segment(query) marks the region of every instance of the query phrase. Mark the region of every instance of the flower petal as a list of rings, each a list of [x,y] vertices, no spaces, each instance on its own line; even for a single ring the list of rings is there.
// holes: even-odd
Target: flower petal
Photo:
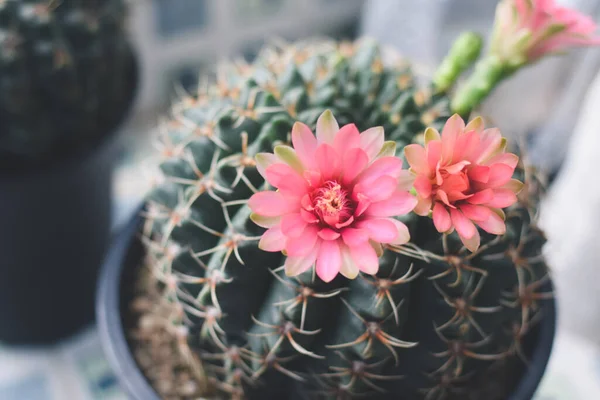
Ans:
[[[363,243],[368,242],[369,238],[368,231],[363,229],[349,228],[345,228],[342,232],[342,238],[345,244],[351,247],[354,246],[359,245]]]
[[[356,148],[360,148],[360,134],[358,129],[355,124],[347,124],[340,129],[335,136],[333,146],[338,154],[342,155],[348,150]]]
[[[460,211],[456,209],[451,209],[450,212],[451,220],[453,225],[460,236],[466,239],[469,239],[473,237],[477,231],[475,225]]]
[[[315,263],[318,254],[319,248],[319,244],[317,244],[310,251],[306,256],[294,257],[288,256],[285,262],[284,266],[285,272],[287,276],[292,277],[299,275],[305,272],[311,268]]]
[[[307,223],[301,215],[300,213],[291,213],[284,215],[281,219],[281,230],[284,235],[291,237],[297,237],[301,235],[306,227]]]
[[[274,154],[270,153],[259,153],[255,155],[256,166],[258,171],[266,180],[266,169],[271,165],[280,161],[278,159]]]
[[[423,198],[419,196],[417,196],[417,204],[415,207],[413,211],[418,215],[423,216],[427,216],[431,210],[432,203],[432,199],[431,197]]]
[[[402,159],[395,157],[384,157],[376,160],[365,170],[359,175],[356,181],[358,183],[366,185],[370,184],[374,181],[382,176],[389,176],[396,179],[400,176],[402,169]]]
[[[338,155],[332,146],[328,144],[320,144],[317,149],[316,154],[316,162],[320,171],[323,180],[329,180],[339,175],[341,167],[340,162]]]
[[[433,208],[432,216],[434,225],[440,233],[446,232],[450,230],[452,226],[450,215],[446,208],[442,203],[436,202]]]
[[[292,198],[284,197],[280,192],[266,191],[256,193],[249,199],[248,204],[252,211],[257,214],[268,217],[274,217],[290,213],[295,211],[299,211],[300,207],[300,201]]]
[[[417,144],[409,144],[404,148],[404,152],[406,160],[410,166],[412,170],[418,174],[429,174],[430,170],[427,162],[426,151],[423,147]]]
[[[474,252],[479,248],[480,244],[480,236],[479,232],[475,229],[475,234],[470,238],[466,238],[462,236],[459,233],[459,239],[460,237],[461,241],[469,251]]]
[[[492,165],[498,163],[504,164],[510,167],[514,170],[518,164],[519,158],[516,154],[508,153],[503,153],[498,155],[491,158],[487,163],[488,165]]]
[[[326,143],[330,145],[333,145],[336,133],[339,131],[339,127],[338,123],[330,110],[325,110],[319,117],[317,121],[316,128],[316,134],[317,140],[319,144]]]
[[[364,151],[368,157],[369,162],[374,159],[381,149],[384,143],[385,137],[384,132],[384,128],[380,126],[368,129],[360,134],[360,146]]]
[[[390,244],[398,245],[402,245],[407,243],[409,242],[411,237],[410,234],[408,227],[403,223],[393,218],[388,219],[393,222],[396,226],[397,232],[398,232],[398,236]]]
[[[320,246],[320,247],[316,263],[316,274],[325,282],[331,282],[337,275],[340,271],[342,261],[340,248],[337,241],[323,241]]]
[[[371,240],[381,243],[393,243],[398,237],[398,228],[391,218],[372,218],[359,221],[356,225],[357,228],[365,230]]]
[[[390,197],[397,189],[397,180],[389,176],[382,176],[371,183],[367,185],[360,183],[356,185],[353,190],[353,196],[359,195],[359,193],[367,197],[371,202],[375,202],[384,200]]]
[[[490,166],[490,174],[488,182],[486,183],[486,187],[491,188],[495,188],[503,185],[507,183],[511,180],[514,170],[515,169],[503,163],[498,163]]]
[[[431,196],[432,190],[432,185],[430,181],[426,176],[422,175],[418,175],[414,182],[414,187],[418,194],[423,197],[427,197]]]
[[[494,198],[486,204],[490,207],[497,208],[505,208],[510,206],[517,201],[517,197],[513,191],[509,189],[494,189]]]
[[[427,127],[424,133],[424,142],[426,146],[429,142],[437,140],[441,140],[441,137],[439,132],[435,129],[431,127]]]
[[[340,246],[342,261],[340,268],[340,273],[345,277],[349,279],[355,279],[358,275],[359,271],[358,267],[353,260],[349,249],[346,245],[340,244]]]
[[[372,275],[377,274],[379,267],[379,260],[376,253],[374,249],[370,243],[365,243],[361,245],[349,247],[352,258],[357,266],[358,266],[359,270],[367,274]]]
[[[321,241],[318,236],[318,229],[316,225],[308,225],[304,230],[300,236],[294,238],[288,237],[286,243],[286,251],[288,256],[295,257],[299,256],[302,257],[308,255],[311,250],[312,250],[316,243]]]
[[[490,173],[490,169],[488,166],[474,165],[470,167],[468,171],[468,175],[470,179],[481,183],[487,183],[489,179]]]
[[[286,238],[282,232],[280,227],[274,227],[269,229],[262,235],[258,245],[259,249],[269,252],[277,252],[282,250],[285,248]]]
[[[478,222],[477,223],[483,230],[491,234],[502,235],[506,233],[506,227],[505,223],[500,216],[493,212],[491,212],[487,220]]]
[[[523,189],[524,185],[522,182],[516,179],[511,179],[509,182],[504,185],[503,185],[498,189],[507,189],[511,191],[516,194],[519,194],[522,189]]]
[[[385,200],[373,203],[368,207],[365,214],[374,217],[387,217],[403,215],[413,210],[417,203],[417,198],[406,191],[397,191],[391,196]]]
[[[266,228],[271,228],[280,224],[281,222],[281,218],[280,216],[272,217],[268,217],[254,213],[251,213],[250,218],[254,223],[261,227]]]
[[[315,167],[314,155],[317,148],[317,140],[313,133],[308,126],[300,122],[296,122],[293,126],[291,135],[292,137],[292,144],[299,158],[304,166],[309,169],[314,169]]]
[[[487,220],[492,212],[488,207],[477,205],[467,204],[463,204],[458,207],[463,214],[469,219],[477,222]]]
[[[408,170],[402,170],[399,175],[398,180],[398,189],[401,190],[410,191],[412,188],[415,182],[416,175],[411,172]]]
[[[458,135],[463,133],[465,126],[464,120],[457,114],[455,114],[449,118],[445,124],[441,134],[442,151],[441,156],[442,165],[444,165],[453,162],[452,160]]]
[[[333,230],[329,228],[322,228],[318,233],[319,237],[324,240],[327,241],[337,240],[340,236],[340,233]]]
[[[297,172],[302,175],[304,171],[304,167],[302,163],[298,157],[295,150],[291,147],[284,145],[277,145],[274,149],[275,155],[282,161],[287,164],[291,167]]]
[[[494,193],[492,189],[484,189],[474,194],[474,195],[467,199],[467,201],[471,204],[485,204],[492,200],[494,196]]]
[[[343,163],[342,167],[343,173],[342,182],[346,185],[350,184],[365,168],[370,160],[367,155],[361,148],[356,148],[348,151],[343,154]]]

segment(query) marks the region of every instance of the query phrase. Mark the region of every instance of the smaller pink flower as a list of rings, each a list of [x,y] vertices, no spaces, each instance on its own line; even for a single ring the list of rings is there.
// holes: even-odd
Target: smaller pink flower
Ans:
[[[318,119],[315,136],[307,125],[298,122],[294,125],[291,136],[293,146],[276,146],[274,154],[261,153],[256,156],[258,170],[276,190],[257,192],[249,200],[253,222],[268,229],[262,236],[258,246],[263,250],[273,252],[282,251],[286,254],[285,271],[288,276],[296,276],[316,265],[316,273],[324,282],[331,282],[339,273],[352,280],[361,272],[372,275],[378,272],[382,244],[405,244],[410,238],[407,227],[394,217],[410,213],[416,204],[416,198],[409,193],[412,183],[411,172],[402,169],[402,160],[395,156],[395,142],[384,142],[384,129],[376,126],[361,133],[353,123],[340,128],[331,111],[326,111]]]
[[[591,18],[572,9],[555,4],[555,0],[502,0],[497,7],[496,18],[492,43],[492,52],[504,60],[516,66],[534,62],[547,55],[562,52],[574,47],[600,45],[600,37],[595,35],[597,27],[595,23]]]
[[[500,235],[505,233],[504,214],[502,210],[518,201],[516,195],[524,185],[512,177],[519,158],[515,154],[505,153],[506,141],[497,129],[485,129],[482,118],[476,118],[466,126],[461,117],[457,113],[446,122],[441,135],[434,129],[428,128],[425,133],[425,146],[412,144],[405,147],[405,156],[415,176],[414,187],[417,193],[418,203],[414,210],[418,215],[427,216],[431,212],[435,227],[440,232],[451,233],[455,228],[464,245],[471,251],[476,251],[480,244],[478,226],[488,233]]]

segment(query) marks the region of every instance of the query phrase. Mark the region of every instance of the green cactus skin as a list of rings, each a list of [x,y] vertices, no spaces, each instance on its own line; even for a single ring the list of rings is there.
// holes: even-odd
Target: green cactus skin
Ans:
[[[134,83],[131,79],[134,61],[125,30],[126,7],[124,0],[1,0],[0,8],[0,155],[6,168],[38,166],[95,144],[128,105]]]
[[[440,128],[450,115],[448,97],[436,93],[431,84],[420,89],[408,65],[384,61],[386,54],[378,44],[367,40],[354,43],[322,41],[296,43],[290,46],[266,47],[253,64],[235,63],[220,67],[215,84],[200,84],[196,95],[183,97],[172,109],[172,118],[163,124],[159,137],[160,160],[154,188],[148,196],[143,236],[149,253],[148,265],[163,289],[165,298],[176,306],[170,322],[178,332],[188,332],[187,345],[200,357],[215,398],[382,399],[464,399],[497,363],[524,358],[520,342],[535,321],[540,319],[539,303],[552,295],[543,291],[548,269],[539,254],[545,238],[535,224],[537,181],[529,177],[519,203],[507,210],[507,234],[498,238],[482,233],[482,246],[476,254],[465,252],[455,234],[445,237],[436,232],[430,219],[411,215],[404,219],[411,231],[412,245],[384,249],[377,276],[361,276],[351,281],[339,276],[327,285],[309,272],[291,279],[282,272],[283,254],[260,251],[256,244],[264,230],[251,221],[246,201],[252,193],[265,187],[253,158],[258,152],[272,151],[275,144],[288,143],[292,125],[297,119],[314,128],[318,116],[326,109],[331,109],[341,125],[352,122],[361,130],[381,124],[388,139],[396,141],[398,155],[406,144],[419,141],[426,126]]]

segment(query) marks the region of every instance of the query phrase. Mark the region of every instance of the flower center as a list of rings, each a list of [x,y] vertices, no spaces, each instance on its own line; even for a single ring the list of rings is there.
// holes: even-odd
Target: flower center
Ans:
[[[315,213],[323,221],[331,225],[344,221],[352,216],[354,205],[347,191],[336,181],[327,181],[318,189],[313,192],[312,201]]]

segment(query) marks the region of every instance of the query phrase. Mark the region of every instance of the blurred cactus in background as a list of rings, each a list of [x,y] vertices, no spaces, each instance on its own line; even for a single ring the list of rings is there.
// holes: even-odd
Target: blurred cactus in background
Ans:
[[[0,154],[2,168],[33,167],[79,152],[96,144],[113,129],[130,102],[133,83],[134,57],[127,41],[125,24],[126,6],[124,0],[1,0],[0,5]]]

